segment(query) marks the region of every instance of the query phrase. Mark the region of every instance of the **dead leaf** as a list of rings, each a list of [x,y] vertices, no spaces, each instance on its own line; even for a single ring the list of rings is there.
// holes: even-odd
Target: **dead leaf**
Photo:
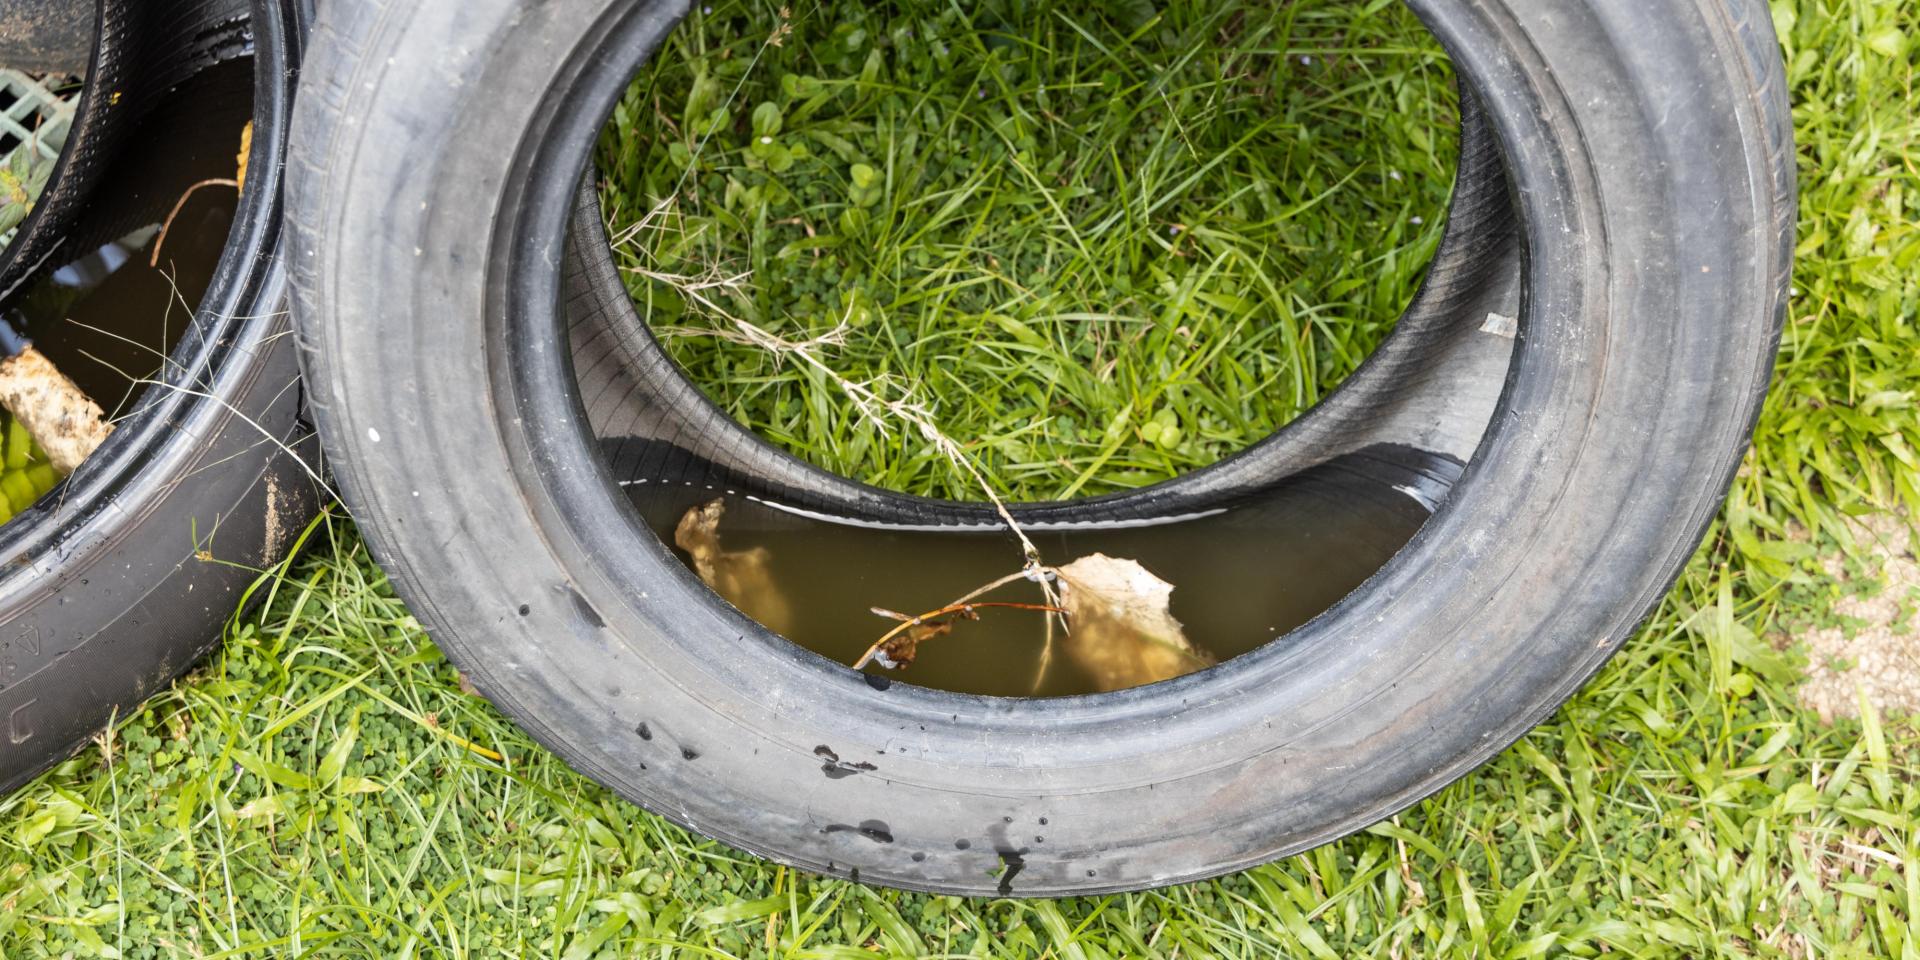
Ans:
[[[237,171],[235,177],[237,193],[243,192],[250,154],[253,130],[253,121],[248,121],[242,129],[239,148],[236,158]]]
[[[279,795],[269,795],[253,799],[234,812],[239,819],[272,818],[285,812],[285,805]]]
[[[940,620],[916,625],[882,644],[876,657],[881,666],[890,669],[905,668],[913,662],[917,654],[917,647],[923,641],[949,633],[953,627],[953,620]]]
[[[693,569],[703,582],[734,606],[775,632],[785,634],[790,625],[791,607],[778,586],[770,568],[771,555],[763,546],[744,551],[727,552],[722,549],[718,525],[725,511],[725,500],[717,499],[689,508],[676,526],[674,544],[691,557]]]
[[[880,644],[874,658],[886,669],[903,669],[911,664],[917,655],[917,647],[924,641],[949,633],[958,619],[979,620],[979,614],[970,608],[962,608],[942,618],[915,624],[903,632]],[[913,617],[874,606],[871,611],[881,616],[904,621]]]
[[[1170,679],[1213,665],[1213,659],[1190,643],[1168,607],[1174,587],[1134,561],[1094,553],[1055,569],[1070,631],[1061,643],[1066,655],[1093,677],[1097,690],[1109,691]]]

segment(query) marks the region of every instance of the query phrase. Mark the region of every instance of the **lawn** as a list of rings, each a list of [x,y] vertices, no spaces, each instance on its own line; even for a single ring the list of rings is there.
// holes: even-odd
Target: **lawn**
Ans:
[[[1032,902],[898,894],[800,874],[705,841],[625,804],[546,753],[461,684],[336,510],[310,530],[300,557],[260,581],[261,605],[236,619],[212,660],[0,807],[0,956],[726,957],[915,955],[1408,957],[1653,956],[1920,957],[1920,790],[1913,782],[1920,729],[1908,715],[1800,705],[1805,635],[1864,627],[1852,610],[1890,559],[1847,518],[1919,507],[1920,188],[1913,162],[1920,7],[1894,0],[1778,0],[1802,171],[1798,269],[1780,361],[1753,450],[1718,523],[1660,610],[1593,684],[1498,760],[1396,818],[1312,853],[1218,880],[1134,895]],[[842,331],[817,351],[832,368],[920,405],[1005,494],[1034,498],[1138,486],[1219,458],[1288,419],[1353,369],[1408,297],[1444,212],[1453,136],[1446,61],[1397,5],[1294,2],[1276,11],[1196,3],[1039,4],[1008,0],[908,10],[715,4],[682,29],[656,69],[638,79],[598,150],[608,210],[626,263],[686,276],[749,277],[714,289],[728,312],[794,340]],[[914,491],[976,496],[968,478],[932,452],[887,436],[810,368],[713,335],[715,312],[643,277],[634,285],[672,351],[729,409],[796,453],[865,480]],[[1892,597],[1904,620],[1920,597]]]

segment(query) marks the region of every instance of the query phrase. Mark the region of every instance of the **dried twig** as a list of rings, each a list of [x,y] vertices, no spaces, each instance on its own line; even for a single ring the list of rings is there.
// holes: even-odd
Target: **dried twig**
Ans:
[[[658,337],[671,338],[689,338],[706,337],[744,345],[761,345],[761,341],[736,331],[702,327],[666,326],[652,328],[652,332]],[[781,353],[793,350],[810,349],[820,346],[837,346],[844,345],[849,326],[843,322],[826,332],[800,341],[781,340],[782,345],[776,356],[777,361]]]
[[[922,624],[939,617],[957,613],[967,613],[977,609],[994,608],[1016,609],[1060,613],[1065,609],[1034,603],[1010,601],[975,601],[948,605],[936,610],[916,615],[907,615],[877,607],[870,609],[877,615],[902,621],[902,626],[909,627]]]
[[[981,602],[977,601],[952,605],[907,618],[872,647],[867,655],[888,669],[903,668],[912,662],[919,643],[952,630],[954,619],[978,619],[978,609],[1001,608],[1044,612],[1050,615],[1066,613],[1065,608],[1022,602]]]
[[[861,382],[845,377],[818,356],[818,347],[843,343],[854,306],[849,303],[846,316],[828,333],[801,341],[785,339],[735,315],[714,299],[721,292],[740,294],[751,273],[745,271],[729,273],[716,265],[698,275],[682,275],[636,265],[622,268],[673,289],[711,315],[725,321],[732,329],[705,334],[763,349],[779,357],[794,356],[837,386],[850,400],[858,414],[884,435],[890,434],[888,417],[911,424],[940,454],[968,475],[984,494],[1003,523],[1019,542],[1024,569],[1013,577],[1030,579],[1039,584],[1050,608],[1061,608],[1061,599],[1039,551],[988,480],[959,444],[938,429],[929,411],[908,399],[890,399],[874,386],[881,380]],[[671,195],[658,203],[641,219],[612,234],[611,244],[617,248],[632,242],[645,229],[665,229],[659,223],[671,215],[673,202],[696,164],[690,164]],[[1052,661],[1055,612],[1048,612],[1045,640],[1033,689],[1038,690]],[[673,328],[671,335],[696,335],[691,328]],[[874,655],[871,648],[855,667],[863,666]],[[696,159],[708,138],[703,136],[694,149]],[[1060,617],[1061,629],[1068,629],[1064,616]],[[737,85],[728,102],[738,93]]]
[[[180,196],[164,221],[161,229],[155,240],[150,259],[150,267],[157,268],[162,247],[172,224],[188,199],[200,188],[210,186],[228,186],[240,190],[240,181],[232,178],[209,178],[197,182],[189,186]]]
[[[854,306],[848,305],[848,316],[825,334],[802,341],[785,339],[733,314],[709,295],[715,291],[740,292],[751,275],[747,272],[729,273],[716,267],[698,275],[677,274],[638,266],[627,266],[625,270],[670,287],[695,304],[732,327],[731,331],[712,331],[708,334],[734,342],[755,346],[779,356],[792,356],[818,371],[849,397],[858,412],[884,434],[890,433],[888,417],[911,423],[926,441],[973,480],[1020,543],[1027,572],[1037,571],[1044,566],[1038,549],[1017,522],[991,484],[956,442],[940,431],[925,408],[918,403],[882,396],[873,383],[848,379],[819,357],[816,347],[843,343]],[[669,214],[671,200],[656,205],[643,219],[616,233],[616,245],[628,241]],[[1036,577],[1047,591],[1051,602],[1056,599],[1046,581]],[[674,328],[675,335],[693,335],[692,329]]]
[[[971,603],[978,597],[1002,586],[1029,577],[1025,569],[1006,575],[977,588],[933,611],[904,619],[901,623],[872,644],[853,665],[853,669],[861,669],[869,663],[884,644],[909,628],[925,623],[928,619],[960,611],[970,605],[977,606],[987,605]],[[1059,611],[1051,604],[1046,607],[1050,616]],[[875,612],[883,616],[889,616],[891,612],[882,612],[876,608]]]

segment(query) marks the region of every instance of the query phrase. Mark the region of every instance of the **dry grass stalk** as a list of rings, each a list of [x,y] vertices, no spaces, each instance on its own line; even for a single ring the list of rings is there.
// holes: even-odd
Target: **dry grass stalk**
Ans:
[[[1003,524],[1020,543],[1023,571],[1013,576],[1032,580],[1041,586],[1048,609],[1062,607],[1053,572],[992,485],[959,444],[940,430],[925,406],[907,397],[889,397],[883,389],[893,382],[887,377],[860,382],[844,376],[821,358],[820,348],[843,344],[850,328],[851,312],[825,334],[803,340],[783,338],[734,314],[716,298],[743,293],[750,271],[731,272],[716,264],[697,274],[674,273],[636,264],[621,268],[670,288],[710,317],[726,324],[724,329],[702,331],[708,335],[756,347],[780,359],[791,358],[817,371],[846,396],[860,416],[884,435],[891,436],[894,424],[906,423],[949,462],[965,473],[989,500]],[[630,245],[642,232],[668,230],[674,207],[672,197],[658,203],[639,220],[618,231],[608,230],[615,249]],[[1049,612],[1042,653],[1033,686],[1037,692],[1051,665],[1054,643],[1054,618],[1060,614]],[[646,257],[645,247],[636,247],[641,259]],[[681,328],[686,336],[694,330]]]

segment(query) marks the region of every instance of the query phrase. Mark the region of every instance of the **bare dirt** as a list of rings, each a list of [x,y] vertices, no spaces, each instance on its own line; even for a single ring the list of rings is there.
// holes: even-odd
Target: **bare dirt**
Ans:
[[[1881,514],[1848,522],[1858,545],[1852,571],[1845,556],[1835,551],[1821,561],[1827,574],[1843,584],[1858,584],[1867,579],[1879,581],[1880,589],[1849,593],[1833,605],[1839,623],[1803,631],[1796,639],[1803,644],[1808,656],[1806,680],[1797,693],[1802,705],[1818,713],[1823,722],[1859,716],[1861,692],[1881,715],[1920,714],[1920,561],[1916,561],[1907,518],[1894,514]]]

